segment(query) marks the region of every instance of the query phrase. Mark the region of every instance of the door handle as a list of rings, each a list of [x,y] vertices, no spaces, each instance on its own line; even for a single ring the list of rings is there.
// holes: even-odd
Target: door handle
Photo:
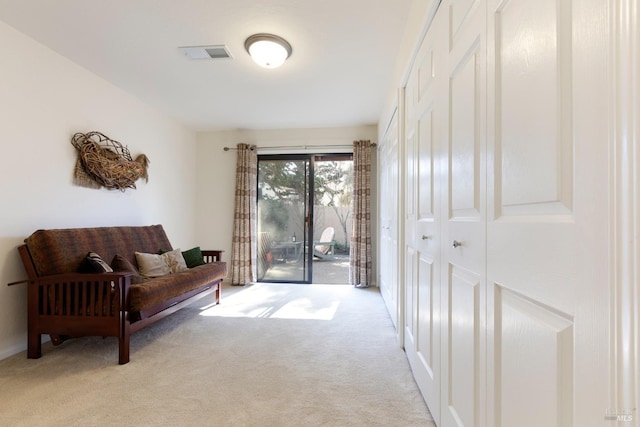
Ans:
[[[426,235],[422,235],[421,238],[423,240],[427,240],[431,239],[431,236]]]
[[[463,245],[463,243],[456,240],[453,240],[452,244],[453,248],[458,248],[458,247]]]

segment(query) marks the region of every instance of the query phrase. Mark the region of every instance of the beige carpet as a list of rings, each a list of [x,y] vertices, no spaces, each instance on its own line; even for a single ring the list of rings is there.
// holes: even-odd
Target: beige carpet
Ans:
[[[393,326],[377,289],[356,289],[351,286],[259,284],[243,288],[224,288],[222,305],[209,307],[211,300],[202,300],[134,335],[131,344],[131,363],[121,366],[117,365],[117,339],[91,338],[72,339],[57,348],[45,343],[41,360],[28,360],[24,352],[0,362],[0,426],[400,426],[433,426],[431,417],[412,377],[405,355],[395,342]]]

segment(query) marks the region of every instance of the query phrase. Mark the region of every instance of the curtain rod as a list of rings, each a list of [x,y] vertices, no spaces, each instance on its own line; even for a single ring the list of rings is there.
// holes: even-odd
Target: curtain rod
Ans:
[[[353,148],[353,145],[347,144],[343,144],[341,145],[311,145],[289,146],[281,146],[259,147],[251,147],[250,150],[258,149],[256,150],[293,149],[306,149],[304,150],[312,149],[335,148]],[[226,151],[237,151],[237,148],[224,147],[223,150]],[[372,143],[371,146],[376,148],[377,144],[376,143]]]

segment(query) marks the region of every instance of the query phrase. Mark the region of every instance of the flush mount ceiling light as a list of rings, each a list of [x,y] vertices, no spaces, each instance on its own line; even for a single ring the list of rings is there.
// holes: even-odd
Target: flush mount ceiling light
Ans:
[[[292,54],[292,46],[284,39],[278,36],[264,33],[259,34],[255,34],[247,38],[245,42],[245,48],[254,61],[259,65],[266,68],[276,68],[283,64],[287,58]]]

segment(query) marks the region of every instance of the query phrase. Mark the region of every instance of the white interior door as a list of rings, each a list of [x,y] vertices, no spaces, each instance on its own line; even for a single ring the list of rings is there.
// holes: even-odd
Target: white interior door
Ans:
[[[393,116],[380,144],[379,159],[380,192],[379,203],[379,242],[380,290],[392,320],[397,330],[401,329],[398,325],[398,316],[400,312],[400,301],[399,297],[400,285],[398,278],[398,216],[400,211],[399,206],[399,152],[398,115],[396,110]]]
[[[489,408],[488,426],[590,426],[603,425],[608,398],[609,273],[608,268],[608,125],[607,62],[608,40],[606,21],[608,5],[600,0],[490,0],[489,5],[489,146],[489,175],[487,244],[488,352],[488,393],[494,399]]]
[[[628,401],[628,396],[614,396],[612,390],[628,391],[633,380],[611,385],[612,355],[622,351],[619,363],[626,373],[634,371],[624,359],[630,351],[611,337],[613,315],[630,330],[634,310],[613,313],[611,259],[615,260],[611,213],[625,210],[612,204],[612,166],[626,164],[611,143],[612,115],[611,70],[613,6],[600,0],[444,0],[417,54],[406,84],[404,202],[404,345],[417,382],[438,425],[475,427],[602,426],[612,402]],[[634,168],[616,172],[623,177]]]
[[[445,133],[446,108],[440,100],[446,93],[446,70],[443,63],[443,51],[438,31],[433,31],[433,27],[440,27],[445,23],[437,18],[432,24],[432,29],[423,42],[407,87],[406,103],[407,107],[406,174],[407,189],[406,193],[405,256],[405,349],[415,377],[427,402],[435,422],[440,421],[440,387],[441,323],[440,306],[441,284],[441,241],[442,217],[438,157]]]
[[[447,46],[447,69],[448,107],[446,149],[444,156],[443,205],[446,222],[443,233],[443,279],[442,308],[443,312],[442,353],[442,426],[458,426],[475,427],[484,425],[486,395],[485,390],[486,260],[485,256],[486,236],[486,83],[486,27],[485,2],[478,0],[456,0],[443,3],[441,11],[448,26],[441,36]]]

